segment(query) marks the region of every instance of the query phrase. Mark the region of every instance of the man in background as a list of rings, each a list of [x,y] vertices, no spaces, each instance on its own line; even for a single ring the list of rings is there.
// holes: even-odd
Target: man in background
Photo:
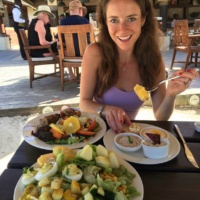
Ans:
[[[69,16],[60,21],[60,25],[76,25],[85,24],[89,24],[89,20],[84,17],[85,16],[87,12],[87,8],[83,6],[79,0],[74,0],[69,2],[69,10],[66,12],[69,13]],[[74,38],[74,43],[76,56],[80,56],[79,46],[78,41],[77,35],[74,34],[73,36]],[[68,68],[69,72],[69,79],[72,80],[77,78],[73,73],[71,67]]]
[[[59,24],[61,21],[62,20],[65,18],[65,14],[61,14],[59,17]]]
[[[174,21],[179,20],[179,16],[176,12],[173,16],[174,19],[173,20],[171,23],[171,28],[174,28]]]
[[[22,13],[21,9],[22,5],[21,0],[15,0],[15,4],[12,10],[13,17],[14,23],[14,31],[16,32],[19,44],[21,56],[24,60],[27,60],[26,55],[24,50],[24,46],[19,32],[19,29],[25,29],[26,27],[26,22],[25,18]]]
[[[70,16],[68,16],[61,21],[61,25],[72,25],[85,24],[89,24],[88,18],[87,20],[84,16],[87,14],[87,8],[81,5],[83,4],[78,0],[74,0],[69,2],[69,10],[65,11],[70,14],[68,15]]]

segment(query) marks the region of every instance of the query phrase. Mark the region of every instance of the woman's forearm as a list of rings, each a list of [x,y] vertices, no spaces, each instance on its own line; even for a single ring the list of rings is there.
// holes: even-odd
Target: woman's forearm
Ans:
[[[92,100],[86,99],[85,100],[81,100],[79,105],[80,109],[85,111],[86,112],[92,113],[93,114],[97,114],[98,109],[101,104],[98,103]]]
[[[156,119],[157,120],[161,121],[164,120],[164,121],[169,119],[173,112],[174,108],[175,98],[177,97],[167,97],[167,95],[166,95],[162,102],[156,111],[154,109],[154,115]]]
[[[40,43],[42,46],[45,45],[50,45],[54,43],[56,41],[52,41],[50,42],[45,40],[41,40],[43,41],[40,41]]]

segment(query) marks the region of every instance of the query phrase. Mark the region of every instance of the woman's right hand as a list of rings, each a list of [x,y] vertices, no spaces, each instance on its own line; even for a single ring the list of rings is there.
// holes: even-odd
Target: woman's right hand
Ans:
[[[125,124],[129,126],[131,125],[131,122],[129,118],[124,110],[118,107],[106,105],[103,111],[103,116],[105,116],[108,125],[115,133],[119,133],[124,131],[123,124]]]

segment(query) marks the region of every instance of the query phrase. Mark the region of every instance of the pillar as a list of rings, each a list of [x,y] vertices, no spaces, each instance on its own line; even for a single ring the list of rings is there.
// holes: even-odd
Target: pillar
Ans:
[[[159,0],[160,14],[160,15],[162,18],[162,31],[165,32],[167,31],[167,24],[168,12],[168,8],[169,0]]]

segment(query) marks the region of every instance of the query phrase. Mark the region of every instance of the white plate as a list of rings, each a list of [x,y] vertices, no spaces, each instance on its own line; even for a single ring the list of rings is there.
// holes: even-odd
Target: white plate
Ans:
[[[136,175],[134,179],[133,180],[132,184],[135,188],[136,186],[137,191],[140,192],[141,195],[133,199],[136,200],[143,200],[144,193],[144,189],[143,184],[141,178],[138,173],[129,163],[124,160],[120,158],[117,159],[119,159],[119,163],[125,167],[128,171]],[[22,182],[22,176],[21,176],[17,183],[14,191],[13,200],[19,200],[19,199],[22,195],[24,190],[24,186]],[[37,164],[32,165],[35,167],[38,167]]]
[[[23,136],[25,141],[29,143],[29,144],[38,148],[49,150],[52,150],[54,146],[57,146],[61,144],[53,144],[51,145],[44,142],[31,134],[32,131],[36,132],[35,131],[37,130],[37,126],[40,125],[40,119],[43,119],[45,115],[46,116],[51,115],[60,112],[56,111],[58,112],[53,112],[51,113],[38,115],[38,116],[34,118],[29,121],[27,121],[23,128],[22,134]],[[91,114],[85,112],[81,112],[81,116],[85,116],[96,120],[99,124],[101,128],[95,135],[95,136],[90,138],[87,143],[91,143],[92,144],[98,141],[99,139],[103,137],[106,131],[106,125],[105,123],[99,116]],[[69,145],[62,144],[72,149],[75,149],[84,147],[86,145],[85,141],[80,143]]]
[[[144,156],[142,147],[140,150],[139,150],[135,152],[124,152],[120,150],[115,146],[114,142],[114,138],[116,134],[115,132],[110,129],[106,132],[106,133],[103,139],[104,145],[108,148],[114,151],[118,155],[122,158],[130,162],[141,164],[146,164],[148,165],[164,163],[169,161],[176,157],[179,154],[180,150],[180,144],[176,137],[171,134],[171,133],[167,131],[169,135],[169,138],[168,138],[170,142],[169,153],[167,157],[160,159],[151,159]],[[148,126],[152,126],[153,125],[145,124],[144,124],[136,123],[143,128]],[[153,127],[157,128],[156,126]]]

